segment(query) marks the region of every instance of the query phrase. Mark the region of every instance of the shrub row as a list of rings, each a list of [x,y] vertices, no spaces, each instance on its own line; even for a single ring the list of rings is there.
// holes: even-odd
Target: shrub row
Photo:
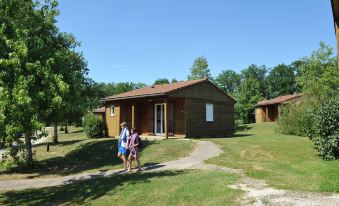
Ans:
[[[298,105],[294,104],[288,104],[281,106],[281,112],[279,120],[279,128],[282,133],[295,135],[306,136],[314,143],[314,147],[319,153],[322,158],[326,160],[330,160],[335,159],[339,152],[339,96],[336,96],[329,99],[318,104],[315,104],[310,101]]]

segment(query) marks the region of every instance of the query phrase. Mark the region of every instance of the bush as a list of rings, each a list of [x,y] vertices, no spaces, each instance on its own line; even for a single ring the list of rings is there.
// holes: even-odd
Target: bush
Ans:
[[[84,130],[86,134],[89,138],[98,138],[103,136],[103,132],[105,128],[105,126],[103,118],[100,116],[92,114],[87,114],[84,118],[83,122]]]
[[[278,122],[279,128],[278,128],[281,133],[286,134],[304,136],[308,136],[313,133],[313,126],[314,128],[313,122],[314,122],[313,118],[313,114],[314,106],[312,102],[303,102],[299,104],[285,104],[280,106],[280,113]]]
[[[315,147],[320,154],[322,158],[326,160],[330,160],[335,159],[335,155],[336,155],[339,149],[339,96],[334,97],[329,99],[330,100],[325,101],[316,107],[314,114],[314,129],[313,134],[309,135],[311,141],[314,143]]]

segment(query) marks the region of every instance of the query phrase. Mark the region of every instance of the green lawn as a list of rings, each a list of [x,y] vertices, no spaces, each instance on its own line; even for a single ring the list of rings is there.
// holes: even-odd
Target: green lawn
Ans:
[[[58,205],[98,205],[102,206],[107,205],[125,206],[134,205],[132,206],[141,205],[149,206],[156,205],[210,205],[214,206],[219,205],[225,206],[230,205],[239,205],[239,200],[242,194],[241,191],[228,188],[226,185],[234,183],[237,177],[233,175],[222,172],[190,171],[165,171],[153,173],[135,173],[124,175],[116,175],[108,177],[89,180],[78,182],[68,185],[39,189],[35,189],[19,191],[13,191],[0,194],[0,205]]]
[[[30,178],[72,174],[84,172],[88,172],[103,171],[111,169],[122,168],[122,163],[120,159],[116,157],[117,151],[117,140],[112,138],[88,139],[81,128],[72,128],[69,134],[59,133],[59,144],[55,146],[52,145],[49,152],[46,151],[46,143],[43,143],[34,147],[35,155],[37,161],[33,169],[28,169],[17,167],[9,171],[0,171],[0,180],[18,178]],[[194,143],[191,141],[165,140],[163,141],[144,141],[145,148],[141,152],[141,160],[142,164],[159,163],[170,160],[174,160],[187,155],[194,149]]]
[[[278,188],[297,190],[335,192],[339,193],[339,161],[323,161],[317,154],[308,138],[296,136],[283,135],[276,132],[276,123],[249,124],[250,129],[246,131],[240,132],[231,138],[209,139],[223,147],[224,153],[218,157],[207,160],[208,163],[220,165],[228,167],[244,169],[247,175],[252,177],[265,179],[271,185]]]

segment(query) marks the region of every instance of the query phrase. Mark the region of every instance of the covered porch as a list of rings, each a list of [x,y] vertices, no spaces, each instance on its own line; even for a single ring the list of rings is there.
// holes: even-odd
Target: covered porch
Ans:
[[[171,137],[185,137],[185,98],[166,97],[161,96],[159,97],[141,98],[118,100],[111,103],[110,108],[111,112],[109,112],[111,121],[107,121],[107,124],[113,124],[112,131],[108,131],[110,136],[117,136],[120,132],[120,123],[126,121],[130,128],[137,128],[141,136],[145,138],[160,137],[166,138]]]

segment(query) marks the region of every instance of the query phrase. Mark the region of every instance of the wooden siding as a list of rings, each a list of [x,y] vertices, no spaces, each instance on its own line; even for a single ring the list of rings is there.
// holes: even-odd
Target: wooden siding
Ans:
[[[207,100],[220,101],[233,103],[234,101],[232,98],[226,95],[210,83],[208,82],[203,82],[198,84],[170,93],[170,95],[168,96],[175,97],[183,97],[188,98],[203,99]]]
[[[111,103],[106,103],[105,107],[106,121],[107,130],[108,134],[106,134],[110,137],[112,137],[119,136],[120,130],[120,104],[117,102],[114,103],[110,102]],[[111,106],[114,105],[114,116],[111,116]]]
[[[183,135],[185,135],[185,100],[183,99],[173,99],[175,100],[170,100],[170,103],[173,103],[173,107],[174,129],[174,134]]]
[[[126,122],[129,128],[131,128],[132,124],[132,104],[129,102],[125,102],[121,101],[120,104],[120,121],[119,125],[122,122]]]
[[[256,123],[261,123],[266,121],[266,107],[264,106],[260,107],[257,107],[255,110],[255,117]]]
[[[141,103],[138,103],[138,108],[140,108],[138,111],[137,116],[138,114],[138,123],[137,128],[138,128],[140,133],[153,133],[154,131],[154,103],[143,102],[139,102]]]
[[[187,98],[185,99],[186,131],[186,137],[215,137],[232,135],[235,131],[234,124],[234,102],[224,102],[207,100],[203,100]],[[206,103],[209,103],[213,104],[213,110],[214,122],[206,122]]]

